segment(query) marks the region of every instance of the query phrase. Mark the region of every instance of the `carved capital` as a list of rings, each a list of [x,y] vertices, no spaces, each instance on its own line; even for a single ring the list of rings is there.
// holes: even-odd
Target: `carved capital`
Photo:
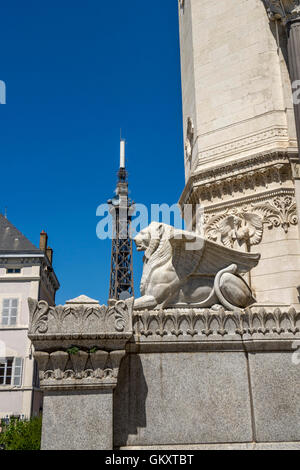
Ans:
[[[112,351],[98,350],[95,347],[89,350],[87,343],[85,350],[73,346],[63,351],[56,351],[51,353],[50,351],[35,351],[34,356],[37,362],[39,369],[39,376],[41,388],[45,390],[91,389],[116,388],[120,363],[125,354],[125,349]],[[80,346],[83,347],[83,342]]]
[[[112,301],[109,306],[101,306],[96,302],[84,297],[69,302],[64,306],[51,307],[46,302],[29,299],[30,320],[28,336],[32,341],[35,349],[34,356],[38,364],[41,388],[53,390],[114,388],[117,384],[120,362],[125,353],[125,347],[132,335],[132,324],[133,298],[125,301]]]
[[[37,302],[36,300],[28,298],[30,317],[30,321],[28,334],[30,339],[34,340],[36,338],[40,339],[43,335],[48,338],[56,337],[59,335],[62,337],[67,336],[87,334],[97,334],[116,337],[122,337],[127,335],[132,329],[132,321],[130,312],[132,311],[134,299],[132,298],[125,301],[114,301],[108,306],[101,306],[95,303],[78,303],[70,300],[66,305],[62,306],[51,307],[44,301]]]

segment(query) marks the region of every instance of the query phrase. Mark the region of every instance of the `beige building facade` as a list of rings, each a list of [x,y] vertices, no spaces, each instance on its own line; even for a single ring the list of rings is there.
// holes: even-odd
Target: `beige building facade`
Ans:
[[[220,0],[216,3],[209,0],[179,0],[179,11],[182,75],[186,184],[180,200],[181,207],[185,204],[200,205],[204,210],[204,228],[207,238],[233,248],[261,254],[261,262],[252,270],[249,281],[259,304],[284,304],[299,305],[300,267],[300,243],[295,190],[300,173],[291,81],[289,77],[286,30],[281,22],[270,18],[264,0]]]
[[[22,418],[28,418],[39,414],[42,408],[43,397],[39,385],[38,371],[33,356],[33,349],[30,341],[27,336],[29,321],[28,297],[46,301],[51,305],[55,305],[55,294],[58,288],[59,284],[52,267],[52,250],[47,247],[47,234],[41,233],[40,248],[36,247],[4,217],[0,214],[0,419],[12,416],[18,416]]]

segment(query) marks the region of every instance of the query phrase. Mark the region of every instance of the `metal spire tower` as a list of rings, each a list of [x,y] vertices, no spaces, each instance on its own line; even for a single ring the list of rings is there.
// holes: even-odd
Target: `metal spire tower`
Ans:
[[[113,235],[112,242],[111,265],[109,299],[122,300],[134,296],[132,248],[132,240],[130,236],[131,215],[134,203],[128,197],[128,174],[125,165],[125,141],[121,139],[120,144],[120,166],[118,174],[118,181],[116,191],[116,196],[112,199],[108,201],[110,208],[110,212],[113,218]]]

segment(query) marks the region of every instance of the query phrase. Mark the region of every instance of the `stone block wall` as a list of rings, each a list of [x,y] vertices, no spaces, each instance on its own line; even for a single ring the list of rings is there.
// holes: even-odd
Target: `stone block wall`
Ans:
[[[114,393],[114,447],[119,448],[207,448],[214,445],[218,448],[300,448],[300,365],[297,356],[295,340],[299,337],[300,316],[293,310],[285,312],[279,309],[251,309],[247,313],[239,314],[225,313],[223,318],[208,312],[157,312],[137,313],[134,323],[135,337],[127,344],[127,354],[121,365],[118,385]]]

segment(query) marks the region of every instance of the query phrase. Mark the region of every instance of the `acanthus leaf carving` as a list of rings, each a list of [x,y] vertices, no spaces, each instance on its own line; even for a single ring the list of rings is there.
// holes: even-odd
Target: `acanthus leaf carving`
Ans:
[[[252,204],[253,209],[261,212],[263,216],[263,223],[267,224],[268,228],[279,227],[281,226],[284,230],[286,234],[287,233],[291,225],[297,225],[298,219],[296,209],[296,203],[291,196],[287,196],[283,197],[277,197],[272,200],[274,201],[267,201],[260,203]]]
[[[270,229],[282,227],[286,234],[290,227],[298,224],[296,202],[292,196],[277,196],[271,201],[265,201],[258,203],[254,203],[237,208],[226,209],[223,213],[215,215],[206,214],[204,218],[205,228],[205,234],[208,239],[216,242],[230,248],[239,249],[243,251],[250,251],[250,246],[257,245],[261,242],[265,225]]]
[[[155,336],[160,337],[162,342],[165,336],[173,337],[176,342],[180,336],[189,336],[196,341],[201,337],[209,338],[218,336],[220,337],[237,335],[241,338],[257,335],[261,335],[265,337],[285,335],[289,333],[294,336],[300,332],[300,312],[291,307],[286,309],[282,308],[250,307],[244,310],[228,311],[221,307],[216,310],[204,309],[195,309],[185,310],[175,309],[167,310],[158,314],[153,311],[140,311],[135,313],[134,331],[136,335],[146,337],[149,341],[156,340]],[[145,319],[147,316],[147,329],[141,328],[140,325],[145,325]],[[156,327],[160,324],[160,328]],[[179,335],[179,328],[181,332]]]
[[[47,332],[48,328],[48,320],[49,306],[46,302],[42,301],[38,302],[37,300],[29,298],[28,300],[30,315],[30,330],[33,334],[38,333],[43,334]]]

